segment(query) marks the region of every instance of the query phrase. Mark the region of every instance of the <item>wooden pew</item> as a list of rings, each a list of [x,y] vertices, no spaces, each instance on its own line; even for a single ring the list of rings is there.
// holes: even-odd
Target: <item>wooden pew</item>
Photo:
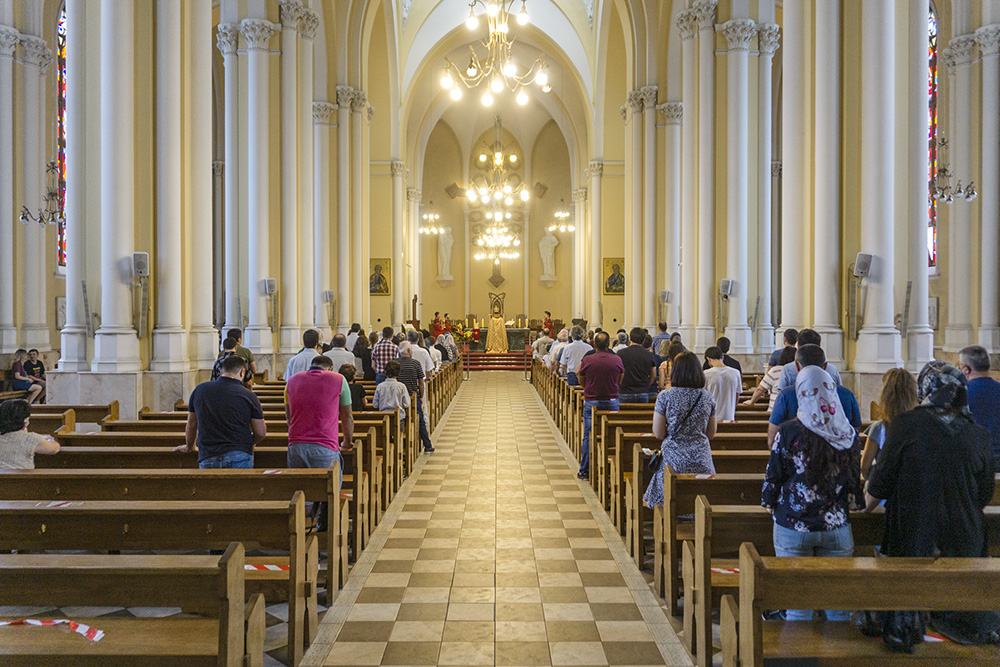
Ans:
[[[265,629],[264,597],[257,592],[244,606],[245,592],[244,548],[240,543],[231,543],[222,556],[80,555],[0,555],[0,605],[11,606],[69,607],[73,606],[176,607],[199,616],[170,616],[159,618],[127,618],[106,616],[70,619],[104,632],[104,637],[95,642],[62,629],[13,625],[0,627],[0,663],[23,665],[204,665],[234,667],[262,667]]]
[[[923,642],[912,655],[890,652],[879,640],[863,636],[851,623],[810,623],[761,620],[762,610],[791,608],[820,609],[912,610],[933,611],[954,609],[958,600],[963,609],[988,611],[1000,608],[1000,561],[989,558],[783,558],[761,557],[752,543],[740,547],[740,604],[730,595],[723,597],[721,625],[724,667],[737,665],[737,655],[741,667],[761,667],[766,659],[798,664],[830,664],[895,666],[915,663],[941,665],[997,665],[998,657],[996,646],[963,646],[953,642]]]
[[[10,370],[4,369],[0,371],[0,402],[12,399],[25,399],[27,396],[27,391],[23,390],[15,390],[11,388],[10,383],[13,378]]]
[[[104,418],[119,419],[119,402],[115,400],[107,404],[37,404],[31,406],[32,420],[38,415],[60,414],[72,409],[77,423],[92,423],[99,424]]]
[[[28,431],[45,435],[52,435],[57,431],[61,429],[70,431],[75,430],[76,426],[75,410],[69,409],[61,413],[32,413],[29,419]]]
[[[288,567],[287,571],[249,570],[245,573],[248,592],[263,592],[268,599],[288,601],[288,645],[291,665],[299,665],[306,641],[305,626],[308,618],[310,633],[316,630],[316,595],[318,548],[316,535],[305,535],[304,495],[297,491],[290,501],[217,501],[213,502],[169,501],[8,501],[0,502],[0,550],[84,550],[91,551],[211,549],[235,542],[289,552],[287,559],[273,558],[248,559],[249,564],[278,564]]]

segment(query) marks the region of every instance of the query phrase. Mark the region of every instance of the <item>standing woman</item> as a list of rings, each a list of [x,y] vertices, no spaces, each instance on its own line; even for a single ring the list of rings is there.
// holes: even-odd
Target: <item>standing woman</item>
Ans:
[[[798,404],[796,418],[783,423],[775,438],[767,466],[762,492],[762,506],[772,513],[774,521],[773,539],[776,555],[780,557],[818,556],[852,557],[854,546],[848,511],[864,509],[863,490],[860,478],[860,439],[841,406],[835,383],[826,371],[817,366],[809,366],[799,370],[795,388]],[[786,612],[786,620],[812,620],[813,610],[790,610]],[[850,621],[850,610],[826,610],[827,621]]]
[[[377,337],[377,333],[373,332],[369,337],[359,336],[355,344],[353,351],[354,356],[360,360],[361,369],[357,369],[362,373],[365,381],[373,382],[375,379],[375,372],[372,364],[371,347],[370,341],[371,337]]]
[[[672,367],[675,359],[682,353],[686,352],[686,349],[682,343],[678,342],[671,342],[666,347],[665,354],[660,355],[663,360],[659,365],[658,374],[658,386],[661,391],[671,387]],[[660,352],[664,352],[664,341],[660,347]]]
[[[705,379],[698,356],[689,352],[682,352],[673,361],[671,373],[671,388],[660,392],[655,403],[653,419],[653,435],[661,439],[662,464],[653,476],[644,497],[644,502],[650,507],[663,504],[663,485],[664,467],[669,464],[676,473],[715,474],[709,439],[716,433],[715,401],[711,394],[704,389]]]
[[[911,373],[901,368],[895,368],[885,372],[879,402],[882,413],[881,420],[873,422],[864,433],[864,444],[861,465],[862,478],[866,480],[869,476],[871,467],[877,453],[884,446],[888,426],[896,417],[917,407],[919,401],[916,381]]]

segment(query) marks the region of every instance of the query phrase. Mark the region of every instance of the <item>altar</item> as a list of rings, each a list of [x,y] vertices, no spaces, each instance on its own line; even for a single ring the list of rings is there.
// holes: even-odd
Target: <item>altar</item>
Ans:
[[[526,328],[522,328],[506,327],[506,333],[509,352],[523,352],[526,342],[530,342],[530,330]],[[482,327],[479,331],[479,341],[473,340],[469,341],[470,350],[474,352],[484,352],[487,334],[487,327]]]

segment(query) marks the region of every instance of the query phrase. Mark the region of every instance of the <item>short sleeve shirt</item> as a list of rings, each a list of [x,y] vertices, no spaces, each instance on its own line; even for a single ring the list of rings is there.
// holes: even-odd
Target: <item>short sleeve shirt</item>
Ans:
[[[0,435],[0,469],[34,469],[34,453],[36,448],[44,439],[42,435],[21,430]]]
[[[795,363],[790,363],[783,366],[778,386],[780,391],[790,387],[794,388],[797,376],[798,369]],[[842,384],[839,372],[833,364],[827,363],[825,369],[838,386]]]
[[[716,407],[716,415],[719,421],[731,421],[735,419],[735,408],[742,385],[741,373],[728,366],[711,367],[704,372],[706,381],[705,389],[715,397]]]
[[[398,361],[400,365],[400,370],[398,380],[406,387],[408,392],[412,394],[418,391],[420,379],[424,377],[423,367],[421,363],[411,357],[400,357]]]
[[[378,342],[374,347],[372,351],[372,363],[376,373],[384,373],[386,364],[390,361],[398,357],[398,346],[394,344],[391,340],[383,339]]]
[[[317,369],[312,369],[292,376],[286,386],[286,398],[289,410],[289,444],[302,443],[314,443],[339,452],[339,419],[341,406],[352,406],[352,397],[350,388],[345,377],[335,372]]]
[[[253,364],[255,360],[253,353],[248,349],[240,345],[238,345],[236,349],[236,354],[241,357],[245,360],[249,368],[250,364]]]
[[[616,354],[609,352],[597,352],[585,357],[580,363],[579,370],[584,376],[584,400],[617,399],[619,394],[619,380],[624,370],[622,359]]]
[[[251,426],[251,419],[263,419],[263,413],[259,398],[236,379],[223,376],[216,380],[203,383],[194,388],[189,400],[189,412],[195,412],[198,424],[197,442],[199,453],[199,461],[233,451],[239,451],[252,454],[254,442]]]
[[[567,373],[575,373],[578,371],[581,361],[586,354],[593,349],[590,345],[580,339],[569,344],[563,349],[561,363],[566,366]]]
[[[653,355],[640,345],[629,345],[617,353],[623,362],[624,374],[620,388],[621,394],[640,394],[648,392],[650,384],[650,372],[654,365]]]
[[[782,390],[775,401],[769,420],[771,424],[780,425],[789,420],[796,418],[798,405],[795,387],[793,386]],[[856,399],[852,392],[838,384],[837,391],[841,404],[850,423],[857,430],[861,429],[862,424],[860,408]]]
[[[45,366],[41,360],[32,363],[30,360],[24,363],[24,370],[26,375],[35,378],[41,379],[45,372]]]

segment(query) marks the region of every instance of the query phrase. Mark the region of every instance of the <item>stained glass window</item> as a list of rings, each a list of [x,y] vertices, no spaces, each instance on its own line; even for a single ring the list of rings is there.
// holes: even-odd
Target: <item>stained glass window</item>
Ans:
[[[67,100],[66,77],[66,36],[67,28],[65,7],[60,11],[57,29],[56,52],[57,80],[57,155],[58,173],[57,184],[60,200],[61,210],[66,211],[66,179],[67,173],[66,146]],[[65,222],[57,224],[57,264],[62,267],[66,267],[66,229]]]
[[[929,8],[928,19],[928,104],[929,122],[928,145],[928,228],[927,233],[928,263],[931,268],[937,265],[937,201],[931,194],[937,170],[938,98],[938,33],[937,16],[932,3]]]

